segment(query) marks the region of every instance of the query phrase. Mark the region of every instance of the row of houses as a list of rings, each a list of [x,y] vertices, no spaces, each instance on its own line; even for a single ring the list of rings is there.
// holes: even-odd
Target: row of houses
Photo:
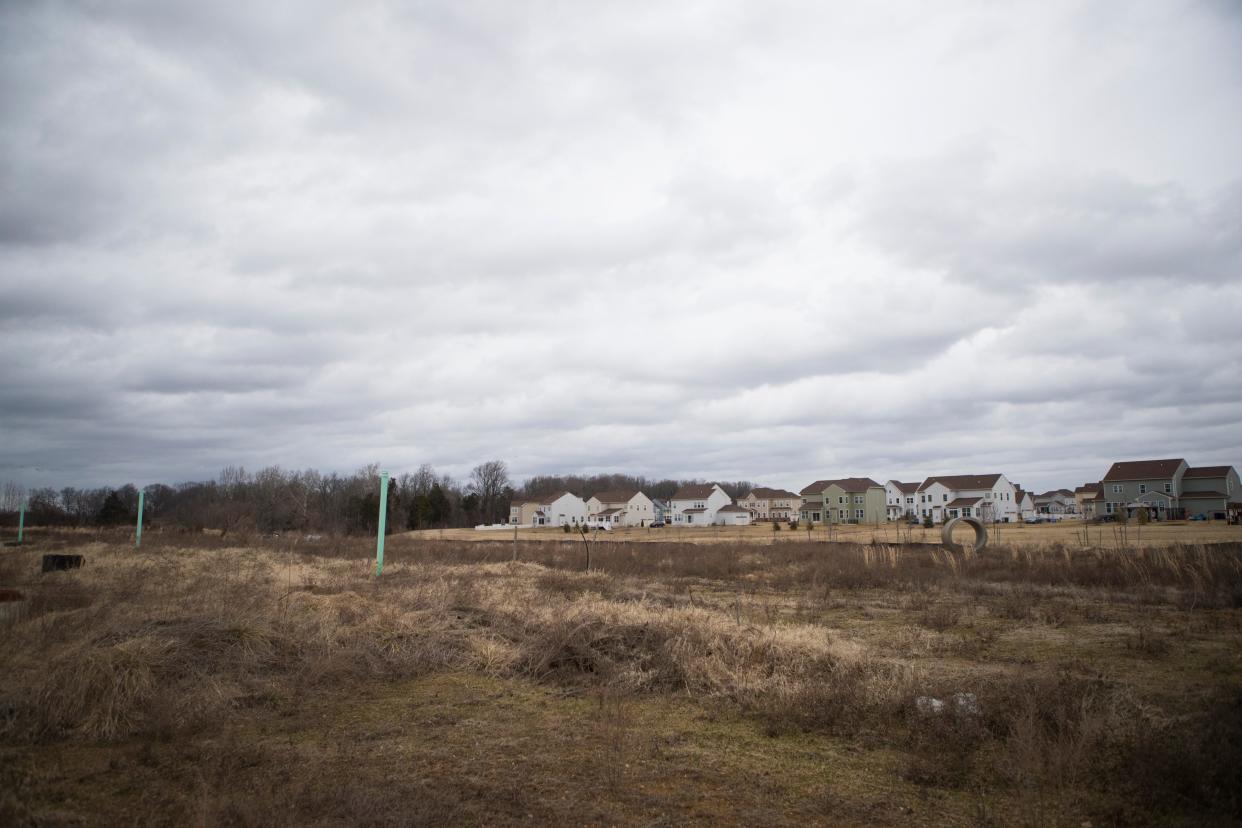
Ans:
[[[666,501],[651,498],[641,491],[621,490],[598,493],[585,500],[569,491],[512,503],[509,523],[522,526],[600,526],[609,528],[661,524],[680,526],[747,525],[754,522],[875,523],[899,520],[943,522],[956,517],[974,517],[990,522],[1017,522],[1037,517],[1079,515],[1086,518],[1124,513],[1129,518],[1142,508],[1155,520],[1203,515],[1210,518],[1225,518],[1242,494],[1237,470],[1233,466],[1189,467],[1184,459],[1115,462],[1100,482],[1083,484],[1073,491],[1062,488],[1035,495],[1001,474],[931,476],[920,482],[889,481],[882,485],[868,476],[817,480],[796,493],[784,489],[757,487],[736,502],[717,484],[686,485]]]

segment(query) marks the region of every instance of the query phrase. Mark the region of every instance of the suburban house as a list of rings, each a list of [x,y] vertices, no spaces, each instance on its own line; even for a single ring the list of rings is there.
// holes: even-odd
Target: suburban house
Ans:
[[[1083,516],[1088,514],[1087,502],[1094,500],[1095,496],[1099,494],[1101,488],[1099,483],[1087,483],[1076,488],[1074,493],[1076,504],[1076,511]]]
[[[516,502],[510,508],[510,524],[529,526],[548,526],[575,525],[586,522],[587,518],[586,504],[581,498],[569,492],[561,492],[540,498]]]
[[[851,523],[878,523],[887,521],[885,487],[870,478],[855,478],[817,481],[801,491],[802,505],[799,511],[801,519],[816,522]]]
[[[1237,469],[1232,466],[1212,466],[1187,469],[1182,478],[1181,504],[1187,516],[1202,514],[1211,519],[1226,519],[1230,502],[1239,499],[1242,490]]]
[[[541,500],[527,500],[511,503],[509,523],[513,525],[526,526],[534,526],[545,525],[545,510],[546,506]]]
[[[1018,520],[1017,504],[1014,499],[1015,487],[1002,473],[981,475],[953,475],[928,477],[919,487],[916,504],[918,517],[923,518],[930,516],[934,522],[941,522],[956,517],[973,517],[992,522],[1009,522]]]
[[[787,521],[796,518],[801,501],[799,495],[780,489],[757,487],[749,492],[739,501],[738,505],[748,510],[752,521]]]
[[[1036,512],[1040,514],[1056,515],[1073,514],[1077,508],[1077,503],[1074,493],[1066,489],[1060,489],[1046,492],[1035,496],[1034,500]]]
[[[645,526],[653,522],[656,517],[654,505],[650,498],[640,491],[628,490],[615,490],[598,493],[586,501],[589,525],[630,526]]]
[[[915,505],[919,483],[907,483],[889,479],[885,486],[888,516],[890,520],[915,516],[916,512]]]
[[[1024,490],[1019,487],[1015,487],[1014,495],[1014,499],[1017,509],[1016,519],[1023,520],[1034,517],[1036,513],[1035,501],[1031,493]]]
[[[697,484],[683,487],[672,496],[669,503],[673,525],[711,525],[715,522],[717,513],[721,508],[732,504],[732,498],[717,484]]]
[[[752,518],[751,510],[743,506],[732,504],[721,506],[717,511],[714,520],[715,525],[734,526],[750,525]]]
[[[1140,508],[1145,508],[1154,520],[1184,517],[1180,501],[1183,477],[1189,467],[1183,458],[1156,460],[1124,461],[1113,463],[1101,482],[1100,500],[1095,504],[1094,512],[1095,516],[1121,514],[1129,517],[1134,516]]]

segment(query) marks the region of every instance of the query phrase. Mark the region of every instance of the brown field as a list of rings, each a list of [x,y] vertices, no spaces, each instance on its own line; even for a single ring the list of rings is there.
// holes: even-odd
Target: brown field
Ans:
[[[592,546],[588,573],[585,543],[554,536],[509,547],[403,535],[389,540],[384,576],[374,577],[372,541],[327,539],[317,543],[153,536],[142,549],[65,534],[38,535],[32,548],[0,550],[0,599],[0,634],[0,823],[217,825],[446,824],[630,825],[731,824],[1002,825],[1233,824],[1242,817],[1242,543],[1119,548],[1008,542],[974,555],[952,555],[933,547],[810,542],[784,534],[779,545],[698,536],[656,544],[612,542]],[[40,551],[84,553],[82,570],[39,574]],[[1056,527],[1009,527],[1022,537]],[[936,713],[922,696],[947,702]]]
[[[1229,525],[1222,521],[1189,522],[1179,521],[1140,525],[1134,522],[1124,526],[1112,523],[1092,524],[1075,520],[1041,524],[996,524],[989,527],[990,542],[1010,546],[1052,546],[1131,548],[1203,543],[1242,542],[1242,525]],[[895,522],[884,524],[849,524],[831,527],[817,526],[808,534],[805,529],[794,531],[783,526],[778,533],[767,523],[741,527],[669,527],[658,529],[632,527],[591,533],[592,540],[609,542],[742,543],[750,545],[798,542],[809,540],[892,544],[910,542],[940,544],[940,528],[909,527]],[[494,542],[513,542],[513,531],[506,530],[446,529],[413,531],[404,534],[414,539]],[[518,540],[554,541],[568,538],[581,539],[575,532],[567,536],[561,528],[525,528],[518,529]],[[970,529],[963,527],[958,530],[962,540],[974,537]]]

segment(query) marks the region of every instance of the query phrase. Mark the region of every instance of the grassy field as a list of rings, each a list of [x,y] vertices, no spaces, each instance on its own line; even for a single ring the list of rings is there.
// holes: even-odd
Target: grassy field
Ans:
[[[990,542],[1011,546],[1051,546],[1131,548],[1203,543],[1242,542],[1242,525],[1229,525],[1222,521],[1189,522],[1183,521],[1142,525],[1092,524],[1076,520],[1041,524],[997,524],[989,527]],[[720,544],[737,542],[752,545],[814,541],[841,541],[861,543],[941,543],[940,527],[928,529],[893,522],[879,525],[859,524],[826,527],[818,524],[809,534],[806,530],[792,531],[785,526],[777,532],[767,523],[743,527],[668,527],[657,529],[632,527],[593,533],[593,538],[600,541],[634,543],[659,542]],[[512,542],[514,532],[505,530],[444,529],[407,532],[414,539],[492,542]],[[518,530],[518,539],[551,541],[567,537],[562,529],[525,527]],[[960,526],[955,537],[973,538],[973,531]]]
[[[154,535],[139,553],[124,543],[92,542],[68,534],[37,537],[33,548],[0,550],[0,596],[0,645],[0,824],[541,824],[606,825],[754,824],[983,825],[1235,824],[1242,807],[1242,543],[1123,549],[1013,544],[957,556],[933,547],[795,542],[601,543],[591,549],[555,537],[510,547],[405,536],[390,538],[384,576],[375,578],[370,540],[230,542]],[[39,551],[84,553],[80,570],[39,574]]]

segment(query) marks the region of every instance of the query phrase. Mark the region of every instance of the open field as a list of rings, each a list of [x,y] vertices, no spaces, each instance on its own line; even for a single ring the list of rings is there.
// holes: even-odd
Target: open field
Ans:
[[[33,548],[0,550],[0,589],[26,600],[0,624],[0,824],[568,824],[579,825],[766,824],[970,825],[1233,824],[1242,813],[1242,544],[1118,550],[1016,545],[958,557],[933,548],[835,543],[606,543],[593,547],[588,573],[583,542],[527,542],[512,550],[490,544],[391,538],[384,577],[374,578],[372,540],[252,543],[155,535],[142,549],[64,534],[39,535]],[[39,550],[86,554],[81,570],[38,574]]]
[[[1045,546],[1059,544],[1075,547],[1153,547],[1181,544],[1242,542],[1242,525],[1229,525],[1222,521],[1189,522],[1181,521],[1142,525],[1132,523],[1125,527],[1114,523],[1091,524],[1076,520],[1041,524],[997,524],[989,527],[990,542],[1010,546]],[[928,529],[895,523],[884,524],[849,524],[831,527],[817,526],[809,533],[805,530],[791,531],[784,525],[778,533],[767,523],[741,527],[668,527],[657,529],[632,527],[594,533],[592,538],[608,542],[743,543],[748,545],[799,542],[810,540],[892,544],[910,542],[940,544],[940,527]],[[514,532],[504,530],[445,529],[412,531],[404,534],[416,539],[493,542],[512,542]],[[560,528],[525,528],[518,529],[519,540],[554,540],[579,537],[576,533],[567,536]],[[973,538],[971,530],[962,526],[959,530],[962,539]]]

